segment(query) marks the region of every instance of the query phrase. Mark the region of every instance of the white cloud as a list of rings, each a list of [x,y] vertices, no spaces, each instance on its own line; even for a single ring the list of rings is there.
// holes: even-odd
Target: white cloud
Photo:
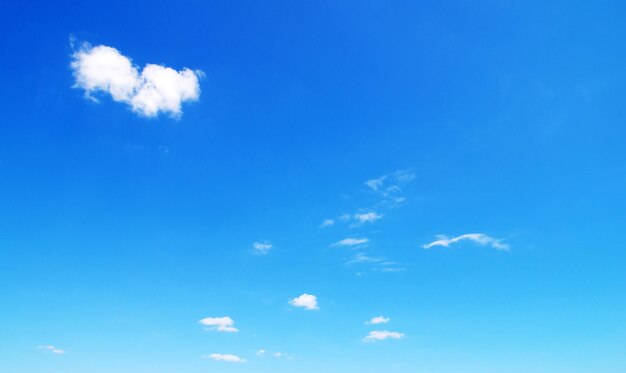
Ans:
[[[374,324],[372,325],[381,324],[385,324],[389,322],[391,318],[387,318],[383,316],[382,316],[373,317],[373,318],[366,323],[368,324]]]
[[[386,175],[381,177],[380,178],[367,180],[365,184],[372,189],[372,190],[377,191],[383,186],[384,181],[387,177]]]
[[[358,213],[354,215],[354,219],[359,223],[362,224],[370,222],[374,222],[379,219],[383,216],[375,212],[368,212],[366,213]]]
[[[63,350],[56,347],[52,345],[41,345],[43,346],[38,346],[38,348],[47,352],[49,352],[58,355],[62,355],[67,353]]]
[[[326,219],[321,223],[320,227],[322,228],[326,228],[334,225],[335,223],[334,219]]]
[[[346,238],[344,239],[339,241],[331,245],[334,246],[354,246],[364,244],[370,241],[369,240],[368,238]]]
[[[377,263],[381,262],[385,260],[385,258],[381,258],[371,257],[364,253],[357,253],[350,259],[347,262],[348,265],[362,263]]]
[[[292,306],[304,308],[307,310],[320,310],[318,305],[316,296],[304,293],[298,297],[291,300],[289,302]]]
[[[235,363],[244,363],[247,361],[246,360],[238,356],[232,354],[228,354],[212,353],[214,354],[206,355],[202,356],[203,359],[212,359],[218,361],[230,362]]]
[[[385,331],[372,331],[363,339],[367,342],[371,342],[389,339],[402,339],[405,335],[405,334],[397,332]]]
[[[216,330],[222,332],[238,332],[239,330],[234,327],[234,320],[227,316],[225,317],[208,317],[203,319],[198,322],[207,327],[208,330]]]
[[[265,355],[267,351],[263,349],[261,349],[257,351],[256,354],[257,356],[261,356]]]
[[[253,245],[254,253],[258,255],[265,255],[269,253],[273,246],[272,244],[266,241],[262,241],[264,242],[254,242]]]
[[[422,246],[425,249],[429,249],[436,246],[448,247],[452,244],[456,243],[460,241],[466,240],[474,242],[480,245],[488,245],[498,250],[502,250],[507,251],[510,247],[508,244],[501,242],[501,240],[494,238],[482,233],[474,233],[472,234],[465,234],[452,238],[450,238],[444,235],[437,235],[437,240],[430,243]]]
[[[129,105],[134,112],[147,117],[156,117],[160,112],[167,113],[174,117],[179,117],[182,113],[181,106],[184,101],[197,101],[200,95],[199,78],[203,76],[202,72],[198,70],[194,71],[187,68],[177,71],[171,68],[154,64],[146,64],[141,73],[138,67],[133,64],[131,59],[123,55],[116,49],[112,47],[101,45],[93,47],[85,42],[81,48],[73,53],[71,65],[75,79],[75,87],[84,89],[87,96],[95,100],[93,94],[97,92],[104,92],[110,94],[114,101],[121,102]]]

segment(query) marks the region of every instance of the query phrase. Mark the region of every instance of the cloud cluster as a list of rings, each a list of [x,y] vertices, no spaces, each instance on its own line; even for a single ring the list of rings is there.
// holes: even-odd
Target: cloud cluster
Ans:
[[[247,361],[246,360],[236,355],[231,354],[227,354],[213,353],[214,354],[204,355],[201,357],[204,359],[212,359],[217,361],[221,361],[235,363],[244,363]]]
[[[425,249],[429,249],[437,246],[448,247],[451,245],[465,240],[473,242],[480,245],[486,245],[490,246],[495,249],[506,251],[511,247],[508,244],[504,243],[499,239],[494,238],[482,233],[474,233],[470,234],[465,234],[452,238],[450,238],[444,235],[436,235],[437,240],[422,246]]]
[[[200,320],[199,323],[207,327],[208,330],[216,330],[220,332],[238,332],[239,330],[234,327],[234,320],[227,316],[225,317],[208,317]]]
[[[93,47],[85,42],[78,50],[73,53],[71,65],[75,79],[75,87],[83,89],[87,97],[97,100],[93,95],[97,92],[108,93],[114,101],[125,103],[136,113],[148,117],[156,117],[160,112],[167,113],[174,117],[179,117],[182,113],[181,106],[183,102],[198,100],[200,95],[199,78],[204,74],[198,70],[191,70],[187,68],[178,71],[171,68],[155,64],[148,64],[141,70],[133,64],[131,59],[112,47],[101,45]]]
[[[289,302],[292,306],[297,307],[303,308],[307,310],[319,310],[319,308],[316,296],[304,293],[298,297],[290,300]]]
[[[401,195],[404,187],[406,185],[415,179],[415,174],[408,170],[399,170],[374,179],[369,179],[364,184],[383,198],[378,204],[382,206],[392,207],[404,202],[406,198]]]
[[[52,345],[41,345],[43,346],[38,346],[38,349],[48,352],[53,354],[60,355],[66,354],[67,353],[63,350],[56,347]]]
[[[253,243],[253,249],[255,254],[258,255],[265,255],[269,253],[273,246],[272,244],[266,241],[260,242],[259,243],[258,241]]]

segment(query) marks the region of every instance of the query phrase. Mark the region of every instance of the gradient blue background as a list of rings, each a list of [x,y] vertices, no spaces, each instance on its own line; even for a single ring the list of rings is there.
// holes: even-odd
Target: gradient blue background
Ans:
[[[0,372],[124,373],[151,372],[426,372],[430,373],[622,372],[626,371],[626,207],[625,5],[618,1],[395,1],[27,2],[8,0],[0,4],[0,261]],[[141,66],[150,62],[205,71],[200,102],[184,105],[182,119],[137,117],[126,106],[103,97],[97,105],[72,86],[70,38],[115,47]],[[374,205],[376,198],[363,182],[397,170],[411,170],[417,177],[403,192],[408,201],[371,226],[318,228],[323,219]],[[369,252],[401,263],[407,270],[397,273],[363,272],[345,263],[350,252],[329,245],[351,236],[371,238]],[[420,247],[439,233],[454,235],[479,232],[503,239],[512,246],[509,253],[469,244],[427,251]],[[407,333],[404,340],[362,343],[371,328],[362,323],[377,314],[392,317],[385,329]],[[197,321],[205,316],[232,316],[241,332],[228,334],[203,331]],[[315,313],[289,307],[286,301],[304,292],[318,295],[321,310]],[[246,365],[200,360],[202,354],[233,353],[248,359]],[[251,255],[252,242],[265,239],[275,246],[268,256]],[[293,354],[294,360],[255,357],[254,352],[261,348]],[[36,349],[50,343],[69,352],[59,357]]]

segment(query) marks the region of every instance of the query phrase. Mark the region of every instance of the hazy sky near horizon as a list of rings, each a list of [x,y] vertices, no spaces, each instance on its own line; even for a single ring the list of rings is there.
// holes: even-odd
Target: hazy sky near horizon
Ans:
[[[0,372],[76,373],[323,372],[525,373],[622,372],[626,369],[626,126],[626,86],[625,5],[617,1],[483,1],[150,2],[21,2],[11,0],[0,3],[0,103]]]

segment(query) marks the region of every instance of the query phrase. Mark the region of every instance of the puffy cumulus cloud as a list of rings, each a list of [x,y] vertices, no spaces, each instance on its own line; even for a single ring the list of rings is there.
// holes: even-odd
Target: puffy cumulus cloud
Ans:
[[[39,348],[37,349],[43,350],[43,351],[58,355],[63,355],[67,353],[63,350],[52,345],[42,345],[37,347]]]
[[[255,254],[260,255],[265,255],[269,253],[273,246],[272,244],[266,241],[260,242],[259,243],[258,241],[253,243],[253,249]]]
[[[208,317],[200,320],[199,323],[205,326],[210,330],[216,330],[222,332],[238,332],[239,330],[234,327],[234,320],[227,316],[225,317]]]
[[[473,233],[471,234],[465,234],[452,238],[450,238],[444,235],[436,235],[437,240],[422,246],[425,249],[429,249],[438,246],[444,247],[448,247],[453,244],[457,243],[461,241],[471,241],[477,244],[485,246],[485,245],[490,246],[495,249],[506,251],[511,247],[508,244],[504,243],[499,239],[494,238],[482,233]]]
[[[369,238],[345,238],[331,245],[334,246],[353,246],[365,244],[369,242]]]
[[[227,354],[213,353],[214,354],[204,355],[201,357],[204,359],[212,359],[217,361],[221,361],[235,363],[244,363],[247,361],[246,360],[236,355],[231,354]]]
[[[390,339],[400,339],[404,338],[405,334],[397,332],[385,331],[372,331],[363,339],[367,342],[372,342]]]
[[[198,100],[200,95],[199,78],[203,76],[202,71],[185,68],[179,71],[163,66],[155,64],[148,64],[141,70],[133,64],[131,59],[112,47],[101,45],[93,47],[87,43],[83,43],[81,47],[72,54],[71,66],[75,79],[75,87],[83,89],[87,97],[98,101],[93,95],[98,92],[102,92],[110,94],[114,101],[121,102],[129,105],[134,112],[147,117],[156,117],[160,112],[167,113],[174,117],[179,117],[182,113],[181,106],[183,102]]]
[[[390,320],[391,319],[383,316],[376,316],[378,317],[374,317],[365,324],[374,324],[372,325],[381,324],[385,324],[389,322]]]
[[[289,303],[293,306],[303,308],[307,310],[319,310],[319,308],[316,296],[304,293],[298,297],[290,300]]]

